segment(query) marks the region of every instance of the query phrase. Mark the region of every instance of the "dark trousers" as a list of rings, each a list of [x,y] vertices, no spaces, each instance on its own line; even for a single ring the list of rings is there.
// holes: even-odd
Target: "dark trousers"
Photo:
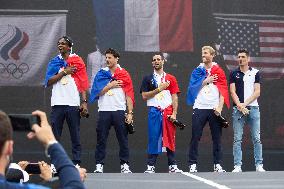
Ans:
[[[118,111],[100,111],[96,129],[97,135],[97,142],[95,154],[96,164],[104,164],[104,160],[106,155],[106,148],[107,140],[111,126],[113,125],[115,130],[117,140],[118,140],[119,145],[120,149],[119,152],[120,164],[129,163],[129,158],[128,137],[128,133],[127,129],[125,125],[125,111],[120,110]]]
[[[175,152],[170,150],[170,149],[167,148],[168,166],[169,165],[176,165],[175,154]],[[157,158],[159,154],[148,154],[148,156],[147,165],[154,166],[155,166]]]
[[[218,121],[217,120],[214,113],[214,110],[210,109],[195,109],[193,110],[192,121],[192,136],[190,144],[189,153],[189,165],[193,164],[197,164],[198,150],[198,145],[202,135],[203,129],[207,122],[209,122],[209,125],[211,133],[213,144],[213,163],[216,164],[220,163],[222,158],[221,138],[222,132],[222,128]]]
[[[81,162],[81,158],[80,160],[81,154],[80,133],[80,115],[79,111],[78,106],[57,105],[52,107],[51,116],[51,123],[53,132],[55,136],[56,140],[60,141],[60,140],[62,133],[64,121],[66,119],[67,124],[69,128],[70,136],[72,144],[72,154],[73,158],[72,160],[74,164],[80,164]]]

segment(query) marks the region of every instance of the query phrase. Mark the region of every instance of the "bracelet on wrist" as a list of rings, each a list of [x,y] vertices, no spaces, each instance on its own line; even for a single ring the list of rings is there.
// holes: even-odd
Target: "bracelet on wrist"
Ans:
[[[158,86],[157,90],[158,88],[158,93],[162,91],[161,90]]]
[[[130,111],[127,113],[133,115],[135,113],[132,111]]]
[[[69,74],[64,70],[63,69],[63,75],[65,76]]]
[[[81,103],[88,103],[87,99],[84,99],[84,101],[83,99]]]

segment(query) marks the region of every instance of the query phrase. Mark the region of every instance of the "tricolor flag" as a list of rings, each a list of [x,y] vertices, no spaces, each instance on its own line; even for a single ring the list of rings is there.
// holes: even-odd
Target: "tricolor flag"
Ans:
[[[48,64],[48,66],[46,72],[45,80],[44,84],[46,88],[47,86],[48,80],[52,77],[58,73],[61,68],[65,68],[68,66],[72,66],[76,67],[76,72],[70,76],[73,78],[79,92],[81,92],[86,91],[89,87],[88,77],[87,74],[85,64],[82,59],[82,58],[75,54],[70,54],[67,60],[65,61],[62,57],[61,55],[58,55],[51,60]]]
[[[170,52],[193,51],[192,18],[192,0],[93,0],[96,20],[96,34],[98,46],[102,49],[110,47],[123,51],[150,52],[155,52],[159,51],[164,52]]]
[[[223,14],[215,13],[214,15],[217,23],[218,39],[219,50],[222,55],[229,70],[233,70],[238,66],[237,59],[237,51],[241,48],[247,49],[250,53],[250,66],[254,67],[260,70],[262,77],[269,79],[278,79],[283,78],[284,74],[284,17],[273,15],[251,15]]]
[[[194,104],[199,92],[202,88],[202,84],[204,80],[208,74],[204,66],[204,63],[201,63],[198,67],[194,69],[191,75],[189,82],[187,94],[187,104],[190,105],[194,105]],[[224,98],[224,102],[227,106],[229,109],[230,105],[228,87],[226,76],[224,72],[220,66],[214,62],[213,61],[213,65],[211,69],[211,74],[209,75],[215,75],[215,73],[218,77],[217,81],[213,83],[213,84],[217,86],[218,90],[220,93]]]
[[[119,67],[121,66],[119,64],[118,67],[115,71],[113,75],[112,74],[109,69],[108,67],[100,69],[96,75],[94,79],[92,87],[89,98],[91,103],[99,99],[99,95],[100,93],[107,84],[113,80],[121,80],[123,84],[122,85],[122,89],[128,97],[129,96],[132,100],[133,105],[135,104],[134,95],[134,91],[131,77],[129,73],[123,68]]]

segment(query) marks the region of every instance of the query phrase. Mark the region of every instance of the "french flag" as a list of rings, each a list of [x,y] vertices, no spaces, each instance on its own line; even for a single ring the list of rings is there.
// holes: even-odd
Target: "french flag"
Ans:
[[[201,90],[203,81],[208,75],[203,63],[201,63],[198,67],[194,69],[192,73],[190,78],[189,83],[187,94],[187,104],[190,105],[194,105],[196,99],[200,90]],[[218,77],[217,81],[212,84],[216,85],[220,93],[224,98],[224,101],[228,108],[230,107],[229,93],[228,88],[226,76],[224,72],[221,67],[216,64],[212,66],[211,71],[211,75],[218,75]]]
[[[193,51],[192,17],[192,0],[93,0],[94,9],[96,21],[96,37],[98,46],[102,49],[105,49],[111,47],[122,51],[145,52],[186,52]]]
[[[130,97],[132,100],[133,105],[135,104],[134,95],[134,91],[133,87],[132,80],[129,73],[124,69],[119,66],[121,65],[118,65],[118,67],[115,71],[113,75],[112,77],[112,75],[109,69],[110,68],[103,68],[100,70],[99,70],[94,79],[94,80],[90,95],[90,101],[91,103],[99,99],[99,95],[100,93],[106,85],[114,79],[115,80],[121,80],[123,83],[122,88],[126,95]]]
[[[50,61],[47,67],[46,75],[45,79],[44,86],[47,87],[48,80],[52,77],[58,73],[61,68],[65,68],[68,66],[75,66],[76,68],[76,72],[71,75],[74,80],[78,90],[80,92],[86,91],[89,87],[88,76],[86,70],[85,64],[82,59],[82,58],[75,54],[70,54],[67,60],[65,61],[62,57],[61,55],[58,55]]]

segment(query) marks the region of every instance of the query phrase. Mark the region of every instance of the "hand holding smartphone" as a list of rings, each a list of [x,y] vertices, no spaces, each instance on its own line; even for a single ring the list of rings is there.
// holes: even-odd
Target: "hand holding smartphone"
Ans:
[[[25,170],[27,173],[32,174],[41,174],[41,171],[38,163],[30,163],[26,166]]]
[[[39,116],[37,116],[30,114],[9,114],[9,117],[11,121],[12,126],[14,131],[32,131],[32,126],[33,124],[37,124],[40,125],[40,120]]]

